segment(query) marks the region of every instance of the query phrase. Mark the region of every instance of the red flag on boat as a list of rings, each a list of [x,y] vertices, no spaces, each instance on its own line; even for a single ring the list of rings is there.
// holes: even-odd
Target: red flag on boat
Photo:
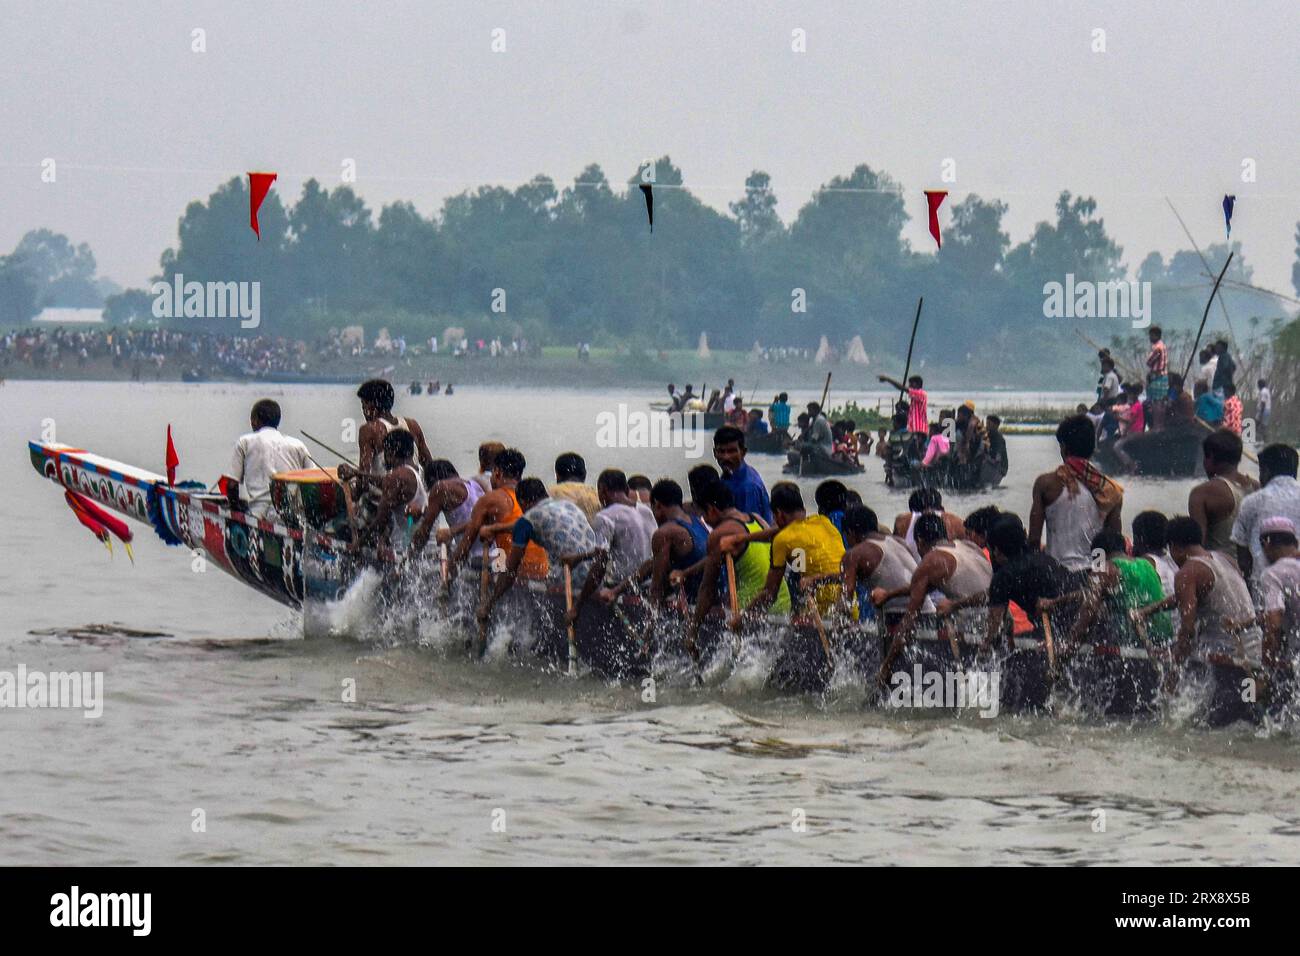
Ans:
[[[941,236],[938,219],[938,211],[948,194],[948,190],[925,190],[928,206],[929,231],[936,243],[936,248],[941,248]]]
[[[174,485],[176,478],[176,469],[179,464],[179,459],[173,441],[172,436],[171,425],[169,424],[167,430],[166,464],[167,476],[169,485]]]
[[[250,190],[250,225],[260,241],[260,231],[258,219],[258,212],[272,184],[277,178],[277,173],[269,173],[249,172]]]

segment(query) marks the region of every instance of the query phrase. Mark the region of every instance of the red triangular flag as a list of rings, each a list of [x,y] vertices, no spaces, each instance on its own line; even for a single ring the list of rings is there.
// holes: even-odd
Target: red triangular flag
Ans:
[[[260,232],[258,220],[258,211],[268,192],[272,183],[277,179],[277,173],[267,173],[249,172],[250,190],[250,225],[260,241]]]
[[[176,469],[179,464],[179,459],[173,442],[171,426],[169,423],[167,430],[166,464],[168,484],[174,486],[176,478]]]
[[[941,237],[938,219],[938,211],[948,194],[948,190],[925,190],[928,207],[929,230],[936,243],[936,248],[941,248]]]

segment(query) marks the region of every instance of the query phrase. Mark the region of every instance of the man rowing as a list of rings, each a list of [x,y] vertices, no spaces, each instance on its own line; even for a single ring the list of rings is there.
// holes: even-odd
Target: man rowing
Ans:
[[[385,471],[382,477],[373,482],[378,488],[377,503],[374,512],[351,544],[354,551],[371,540],[375,544],[380,560],[391,562],[406,551],[411,540],[410,521],[422,513],[427,499],[421,472],[414,462],[415,441],[410,432],[395,429],[385,434],[382,444]],[[349,466],[340,466],[340,474],[346,468],[351,470]]]
[[[1210,551],[1203,546],[1200,526],[1191,517],[1183,516],[1170,521],[1167,530],[1170,553],[1179,569],[1175,579],[1175,592],[1180,619],[1173,650],[1175,664],[1182,664],[1194,651],[1244,659],[1249,664],[1261,661],[1260,632],[1255,622],[1255,613],[1249,589],[1236,564],[1220,552]]]
[[[1049,621],[1055,630],[1065,630],[1074,619],[1073,606],[1054,607],[1056,600],[1082,586],[1084,574],[1068,572],[1055,558],[1040,550],[1030,548],[1023,523],[1017,514],[1003,513],[990,523],[987,533],[987,545],[993,570],[988,589],[987,604],[988,608],[984,648],[991,650],[1002,636],[1007,617],[1014,617],[1013,606],[1034,615],[1029,628],[1041,638],[1046,636],[1041,627],[1043,611],[1049,611]]]
[[[1272,666],[1285,662],[1294,670],[1300,653],[1300,550],[1297,546],[1296,524],[1290,519],[1279,515],[1264,519],[1260,528],[1260,544],[1268,565],[1259,578],[1259,591],[1264,632],[1263,655],[1265,664]]]
[[[583,512],[572,500],[550,497],[541,479],[528,478],[518,482],[514,493],[523,514],[508,522],[483,528],[481,534],[497,534],[506,531],[510,536],[510,547],[503,572],[497,576],[495,584],[477,610],[477,618],[481,624],[488,620],[496,603],[509,590],[525,561],[530,547],[542,549],[552,567],[568,566],[571,570],[571,583],[579,592],[566,611],[565,624],[575,624],[581,609],[603,579],[608,558],[608,551]]]
[[[494,553],[504,557],[513,546],[509,528],[523,513],[516,495],[516,489],[526,466],[526,459],[517,449],[505,449],[496,455],[491,466],[492,490],[478,499],[472,507],[464,534],[460,538],[450,560],[452,571],[466,560],[485,527],[499,526],[484,547],[483,562],[484,574],[491,563]],[[543,580],[548,576],[549,566],[545,551],[533,544],[526,547],[517,570],[526,579]]]
[[[702,623],[724,593],[734,600],[737,610],[747,606],[763,589],[771,564],[771,544],[763,540],[738,540],[732,550],[724,547],[732,537],[756,535],[770,528],[760,515],[737,508],[731,488],[719,480],[701,491],[701,502],[704,520],[711,529],[706,542],[706,554],[700,570],[700,582],[696,604],[688,626],[687,647],[694,647]],[[790,595],[783,579],[770,609],[777,613],[789,613]],[[730,579],[720,573],[729,555],[734,563],[735,595],[729,593]],[[682,574],[687,577],[695,569],[686,569]]]
[[[1082,571],[1091,567],[1091,540],[1103,527],[1120,532],[1123,488],[1096,468],[1090,460],[1096,445],[1096,433],[1092,422],[1084,414],[1065,418],[1057,428],[1056,435],[1062,462],[1057,468],[1038,477],[1033,486],[1028,540],[1031,547],[1039,548],[1046,529],[1046,551],[1069,570]]]
[[[682,489],[677,482],[663,478],[654,484],[651,491],[651,507],[658,525],[651,542],[652,554],[650,566],[646,571],[651,576],[650,599],[655,606],[667,607],[670,595],[670,576],[673,571],[683,571],[693,567],[705,558],[707,551],[708,528],[699,516],[690,514],[684,509]],[[688,577],[683,582],[687,602],[693,602],[698,592],[699,577]]]
[[[570,501],[577,505],[590,524],[601,507],[599,497],[596,489],[585,484],[587,473],[585,461],[582,456],[574,452],[565,452],[557,457],[554,464],[556,482],[547,489],[549,497]]]
[[[1205,545],[1209,549],[1223,554],[1235,563],[1237,559],[1235,547],[1231,539],[1232,530],[1244,497],[1259,489],[1259,484],[1254,479],[1240,472],[1239,467],[1243,451],[1243,444],[1239,436],[1226,429],[1220,429],[1206,436],[1202,443],[1204,469],[1208,479],[1194,487],[1189,494],[1188,502],[1189,514],[1202,529]]]
[[[919,562],[901,538],[881,531],[875,511],[865,506],[850,507],[844,514],[842,532],[848,548],[841,562],[844,580],[842,606],[847,614],[855,603],[859,621],[874,613],[870,597],[873,591],[880,589],[895,595],[886,601],[880,614],[886,627],[894,626],[906,611],[911,579]],[[934,612],[934,606],[927,595],[918,612],[928,614]]]
[[[1092,540],[1093,552],[1102,558],[1099,568],[1094,571],[1086,589],[1081,592],[1082,605],[1071,634],[1072,642],[1078,644],[1088,641],[1117,645],[1167,645],[1173,636],[1168,613],[1160,612],[1150,616],[1135,617],[1134,612],[1163,601],[1164,593],[1158,573],[1151,562],[1127,556],[1124,538],[1119,532],[1103,528]],[[1099,633],[1093,631],[1094,623],[1100,627]]]
[[[606,580],[616,583],[636,573],[650,557],[652,552],[651,544],[657,525],[653,512],[632,493],[626,475],[620,469],[605,469],[597,478],[596,488],[602,507],[590,524],[609,552]]]
[[[730,551],[753,542],[770,538],[772,543],[770,564],[762,588],[744,608],[742,618],[753,620],[768,612],[777,602],[787,570],[798,576],[792,584],[795,612],[801,608],[798,592],[811,590],[811,599],[817,614],[825,614],[838,600],[841,592],[840,569],[845,550],[840,533],[826,516],[819,514],[807,515],[800,488],[792,482],[782,481],[773,486],[771,493],[774,528],[731,539],[725,547]]]
[[[445,544],[463,535],[468,527],[473,508],[484,492],[477,480],[461,478],[451,461],[443,459],[433,461],[425,473],[431,482],[424,514],[412,537],[412,548],[417,553],[424,548],[440,515],[444,516],[447,527],[437,532],[438,544]],[[482,560],[482,542],[473,540],[468,556],[472,560]]]
[[[965,538],[964,522],[956,515],[944,511],[942,494],[935,488],[920,488],[912,491],[908,500],[909,511],[900,513],[894,519],[893,528],[894,534],[902,539],[919,562],[921,556],[914,539],[915,522],[925,514],[934,514],[941,518],[945,526],[948,539],[955,541]]]
[[[887,684],[894,661],[904,649],[926,600],[932,591],[940,591],[944,598],[937,607],[938,612],[945,615],[979,604],[988,591],[992,575],[990,561],[977,546],[966,540],[951,541],[943,519],[938,514],[922,514],[915,523],[915,539],[921,558],[906,587],[889,591],[879,587],[871,593],[872,603],[881,608],[892,598],[907,594],[908,604],[879,670],[878,683]]]

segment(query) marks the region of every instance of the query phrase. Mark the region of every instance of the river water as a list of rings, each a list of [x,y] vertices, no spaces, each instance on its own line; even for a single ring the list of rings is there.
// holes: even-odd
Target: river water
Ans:
[[[469,662],[449,634],[403,643],[376,638],[359,619],[332,636],[305,636],[301,619],[214,569],[195,574],[186,557],[138,525],[134,565],[119,548],[113,558],[75,522],[56,488],[32,471],[24,443],[53,428],[57,440],[161,472],[167,423],[173,426],[183,476],[215,481],[255,399],[269,394],[284,406],[286,432],[305,429],[334,444],[360,411],[344,387],[10,382],[0,389],[3,551],[0,557],[0,671],[102,671],[103,717],[85,720],[80,710],[0,709],[0,864],[713,863],[1300,863],[1299,748],[1287,730],[1201,730],[1176,719],[1116,726],[1073,718],[883,713],[863,708],[861,687],[838,687],[824,700],[777,696],[753,678],[702,688],[665,687],[651,704],[634,688],[564,678],[500,661]],[[684,481],[690,448],[610,448],[596,415],[641,412],[656,394],[467,388],[452,396],[400,397],[398,409],[420,419],[436,452],[470,472],[478,441],[495,437],[520,447],[543,478],[560,450],[583,452],[593,476],[606,465]],[[1012,469],[1004,488],[947,502],[959,514],[990,501],[1027,517],[1031,480],[1059,460],[1048,437],[1010,437]],[[1148,507],[1179,513],[1191,482],[1127,481],[1126,517]],[[875,460],[853,485],[884,519],[905,508],[905,495],[888,491]],[[1073,405],[1076,395],[999,395],[996,403]],[[753,458],[769,484],[779,479],[780,458]],[[126,636],[115,628],[160,632],[162,637]],[[355,682],[355,702],[343,701],[347,681]]]

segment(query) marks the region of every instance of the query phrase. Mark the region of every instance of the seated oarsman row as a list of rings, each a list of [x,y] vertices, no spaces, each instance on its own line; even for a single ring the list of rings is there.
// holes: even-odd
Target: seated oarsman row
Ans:
[[[570,568],[573,587],[579,591],[566,612],[566,623],[575,623],[581,609],[603,580],[609,552],[581,509],[572,500],[550,497],[541,479],[527,478],[517,483],[515,494],[522,514],[506,523],[481,527],[480,536],[487,540],[501,533],[509,533],[512,541],[503,572],[497,575],[494,585],[479,606],[477,616],[480,621],[487,621],[497,601],[511,588],[530,547],[542,548],[552,566]]]
[[[384,474],[379,478],[361,473],[345,464],[338,467],[341,480],[358,479],[375,488],[377,496],[373,510],[363,525],[358,528],[350,546],[353,551],[358,551],[365,545],[376,547],[380,560],[392,561],[406,552],[412,539],[416,521],[423,513],[428,501],[421,470],[415,465],[416,441],[406,430],[392,430],[385,435],[382,442]]]
[[[896,659],[902,652],[915,627],[917,618],[932,591],[944,595],[936,610],[945,615],[986,602],[992,575],[990,560],[979,547],[966,540],[950,541],[945,521],[937,514],[922,514],[914,523],[914,538],[921,558],[907,586],[889,591],[879,588],[872,592],[872,602],[881,607],[891,598],[907,595],[908,603],[882,661],[878,681],[887,684]]]

